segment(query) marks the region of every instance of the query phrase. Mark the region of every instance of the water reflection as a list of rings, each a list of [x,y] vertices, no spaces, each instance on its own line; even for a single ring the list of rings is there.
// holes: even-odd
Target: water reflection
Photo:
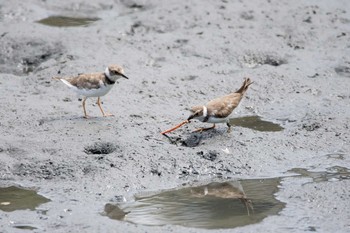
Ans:
[[[230,119],[230,124],[234,126],[238,126],[248,128],[259,131],[266,131],[271,132],[282,131],[284,128],[281,126],[272,122],[267,121],[263,120],[258,116],[248,116],[244,117],[234,118]]]
[[[115,205],[108,203],[105,207],[106,215],[113,219],[122,220],[145,225],[164,225],[171,224],[192,227],[212,229],[225,228],[233,228],[259,222],[266,217],[270,215],[276,215],[285,205],[274,198],[274,193],[278,192],[278,186],[280,182],[279,178],[271,179],[254,179],[219,183],[215,182],[200,186],[183,188],[174,190],[165,191],[152,195],[137,195],[134,202]]]
[[[288,172],[292,172],[304,177],[307,177],[312,178],[313,182],[335,181],[338,181],[346,179],[350,179],[350,171],[348,168],[339,166],[332,166],[334,167],[327,168],[326,171],[308,171],[307,169],[303,168],[294,168],[288,171]]]
[[[16,210],[20,210],[27,209],[33,210],[41,204],[45,203],[50,201],[50,200],[36,193],[36,191],[32,190],[25,189],[13,186],[9,186],[11,187],[0,188],[0,210],[7,212],[11,212]]]
[[[49,26],[60,27],[72,27],[85,26],[90,24],[100,19],[98,18],[80,18],[61,16],[52,16],[40,20],[36,22],[42,24]]]

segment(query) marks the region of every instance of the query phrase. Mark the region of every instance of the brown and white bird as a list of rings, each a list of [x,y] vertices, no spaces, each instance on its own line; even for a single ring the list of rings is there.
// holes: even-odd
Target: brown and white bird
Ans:
[[[229,116],[233,111],[239,104],[241,100],[248,88],[253,82],[248,78],[246,78],[243,83],[240,89],[235,92],[225,96],[214,99],[209,102],[205,105],[201,106],[194,106],[191,110],[192,114],[189,116],[188,121],[193,120],[191,119],[196,119],[202,122],[213,123],[213,126],[208,128],[201,128],[195,131],[202,131],[215,128],[215,123],[226,123],[228,127],[228,132],[230,132],[231,128],[229,121]]]
[[[106,68],[104,72],[99,73],[81,74],[75,76],[63,78],[59,77],[55,77],[54,79],[60,80],[69,87],[80,96],[84,96],[83,103],[84,117],[88,118],[87,111],[86,113],[85,103],[88,97],[97,97],[97,103],[104,117],[109,116],[113,116],[112,114],[108,114],[103,111],[101,104],[100,97],[106,95],[111,89],[114,85],[116,81],[122,77],[127,79],[129,78],[124,75],[124,71],[122,67],[118,65],[111,65]]]

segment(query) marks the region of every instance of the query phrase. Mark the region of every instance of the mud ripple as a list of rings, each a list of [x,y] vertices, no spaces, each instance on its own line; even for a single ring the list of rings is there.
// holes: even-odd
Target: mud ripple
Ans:
[[[30,163],[19,163],[15,165],[12,169],[13,174],[23,177],[33,177],[41,179],[52,179],[58,177],[63,179],[75,177],[73,168],[71,168],[71,166],[72,165],[53,162],[51,160],[47,160],[45,161]]]
[[[0,68],[2,73],[9,73],[17,75],[25,75],[31,72],[35,72],[38,67],[44,62],[52,58],[57,58],[63,54],[63,47],[61,43],[50,43],[45,41],[41,39],[36,39],[26,38],[16,39],[8,38],[0,44]]]

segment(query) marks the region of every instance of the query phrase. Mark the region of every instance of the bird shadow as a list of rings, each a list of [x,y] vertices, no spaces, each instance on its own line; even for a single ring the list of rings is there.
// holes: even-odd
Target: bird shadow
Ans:
[[[73,116],[67,116],[49,117],[45,117],[38,120],[40,126],[46,123],[51,123],[63,121],[71,121],[76,122],[87,121],[85,122],[94,121],[104,121],[107,119],[113,118],[111,117],[106,117],[90,116],[87,118],[84,117],[79,115],[80,116],[77,115]]]
[[[199,132],[192,132],[188,134],[181,136],[182,135],[171,136],[164,134],[165,137],[169,140],[171,144],[180,145],[186,147],[196,147],[205,141],[209,139],[212,139],[221,136],[226,133],[227,133],[226,130],[222,130],[212,129],[207,131]]]

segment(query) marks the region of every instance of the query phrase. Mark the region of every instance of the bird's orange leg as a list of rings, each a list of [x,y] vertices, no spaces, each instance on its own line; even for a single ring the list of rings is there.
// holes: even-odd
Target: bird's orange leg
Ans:
[[[85,103],[87,99],[87,98],[86,96],[83,100],[82,104],[83,104],[84,115],[84,119],[85,117],[86,119],[90,117],[87,115],[87,114],[85,106]]]
[[[111,116],[113,116],[113,114],[107,113],[104,112],[101,105],[100,97],[98,97],[97,102],[96,102],[100,109],[104,117]]]
[[[194,132],[201,132],[206,131],[212,129],[214,129],[216,126],[214,123],[212,127],[204,128],[199,128],[193,131]]]

